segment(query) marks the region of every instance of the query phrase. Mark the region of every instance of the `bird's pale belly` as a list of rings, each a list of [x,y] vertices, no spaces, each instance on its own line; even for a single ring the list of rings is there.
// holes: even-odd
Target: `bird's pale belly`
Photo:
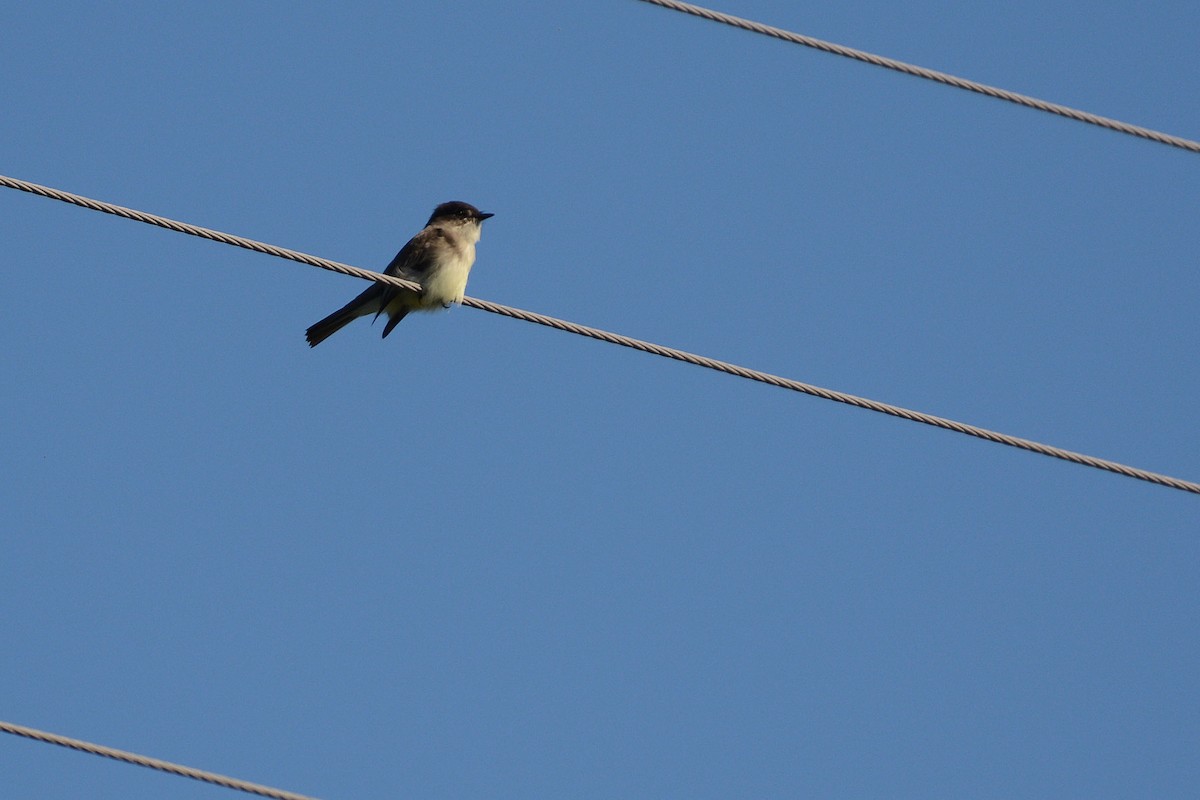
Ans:
[[[462,302],[464,295],[473,259],[461,258],[442,265],[437,269],[433,270],[422,285],[423,290],[420,301],[421,307],[436,307]]]

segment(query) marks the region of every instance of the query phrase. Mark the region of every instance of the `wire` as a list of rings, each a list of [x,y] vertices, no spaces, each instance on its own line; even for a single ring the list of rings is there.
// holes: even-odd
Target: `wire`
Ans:
[[[278,800],[316,800],[311,797],[233,778],[161,760],[7,722],[0,721],[0,732],[96,755],[240,791]]]
[[[1190,151],[1200,153],[1200,142],[1182,138],[1031,97],[922,67],[840,45],[676,0],[639,0],[647,3],[834,54],[1007,101],[1033,109],[1050,113]]]
[[[936,416],[808,384],[676,349],[528,311],[468,297],[464,305],[598,340],[821,398],[925,424],[1051,457],[1200,495],[1200,484],[1164,475]],[[400,288],[419,290],[419,285],[408,281],[249,239],[130,209],[13,178],[0,175],[0,185],[157,226]]]

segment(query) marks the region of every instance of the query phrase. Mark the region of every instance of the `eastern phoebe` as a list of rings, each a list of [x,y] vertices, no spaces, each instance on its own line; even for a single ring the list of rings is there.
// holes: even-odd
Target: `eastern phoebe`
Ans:
[[[411,311],[428,311],[462,302],[470,270],[475,259],[475,244],[480,239],[482,222],[495,215],[481,212],[466,202],[452,201],[437,205],[425,227],[404,246],[384,270],[385,274],[416,282],[423,287],[420,292],[375,283],[343,307],[306,329],[306,338],[310,347],[314,347],[352,321],[362,316],[387,314],[389,318],[381,333],[384,338]]]

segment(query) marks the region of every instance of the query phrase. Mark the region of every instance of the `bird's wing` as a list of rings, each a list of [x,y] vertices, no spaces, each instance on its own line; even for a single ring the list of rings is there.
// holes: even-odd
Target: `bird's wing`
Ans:
[[[420,283],[424,281],[430,264],[429,251],[431,244],[443,235],[440,228],[425,228],[406,243],[384,270],[385,274]],[[392,300],[403,292],[410,291],[395,287],[375,284],[383,292],[376,318],[385,310]]]

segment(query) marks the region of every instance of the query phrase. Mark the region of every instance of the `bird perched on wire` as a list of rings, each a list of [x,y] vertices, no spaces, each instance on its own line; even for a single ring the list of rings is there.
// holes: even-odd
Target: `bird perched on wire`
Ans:
[[[308,328],[305,337],[313,348],[356,318],[374,314],[375,319],[386,312],[388,319],[381,335],[385,338],[410,311],[430,311],[462,302],[470,271],[475,259],[475,245],[480,239],[482,222],[495,215],[481,212],[466,202],[452,201],[438,205],[424,228],[405,244],[385,269],[384,274],[420,283],[421,292],[375,283],[343,307]]]

